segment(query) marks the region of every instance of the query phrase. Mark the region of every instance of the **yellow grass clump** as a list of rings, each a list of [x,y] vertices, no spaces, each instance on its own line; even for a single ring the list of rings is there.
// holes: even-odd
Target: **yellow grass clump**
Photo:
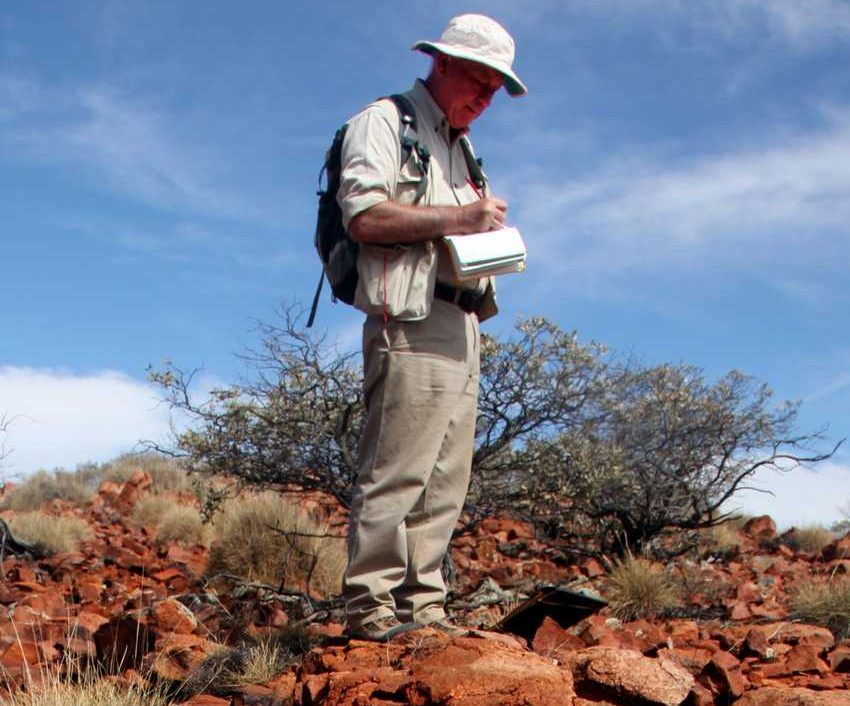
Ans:
[[[9,524],[14,536],[49,554],[76,551],[80,542],[91,535],[91,528],[84,520],[74,517],[58,517],[39,512],[27,512],[15,516],[9,519]]]
[[[675,606],[679,596],[678,586],[666,572],[655,567],[647,560],[629,555],[617,563],[606,579],[607,597],[613,614],[621,620],[628,621],[643,617],[654,617]]]
[[[207,573],[211,575],[228,573],[276,587],[280,586],[296,590],[307,590],[315,595],[325,597],[338,594],[341,589],[341,581],[346,562],[345,540],[328,535],[328,528],[306,513],[300,508],[273,492],[265,492],[227,501],[213,522],[214,537],[211,547]]]
[[[94,492],[79,479],[75,473],[59,470],[51,471],[41,470],[26,478],[20,485],[14,488],[3,501],[2,507],[20,512],[38,510],[44,503],[57,499],[64,500],[78,506],[84,506],[91,498]]]
[[[178,503],[174,498],[165,495],[155,494],[141,499],[134,508],[131,517],[131,522],[138,527],[146,527],[154,531],[158,540],[164,542],[176,542],[184,546],[199,544],[209,545],[211,528],[204,524],[199,512],[195,507]]]
[[[791,591],[790,604],[795,618],[804,622],[824,626],[831,630],[839,641],[850,636],[850,578],[846,576],[825,581],[810,580],[802,582]]]

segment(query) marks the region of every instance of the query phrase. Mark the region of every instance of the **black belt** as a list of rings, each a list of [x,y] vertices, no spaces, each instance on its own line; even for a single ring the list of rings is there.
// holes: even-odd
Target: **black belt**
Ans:
[[[480,307],[485,294],[473,290],[458,288],[442,283],[436,281],[434,291],[434,297],[456,305],[467,313],[476,313]]]

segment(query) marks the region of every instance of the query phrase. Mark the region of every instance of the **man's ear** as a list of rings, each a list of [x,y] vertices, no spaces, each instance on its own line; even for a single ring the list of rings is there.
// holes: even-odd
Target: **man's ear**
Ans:
[[[451,61],[451,58],[445,54],[437,53],[434,57],[434,69],[438,76],[445,76],[449,69],[449,65]]]

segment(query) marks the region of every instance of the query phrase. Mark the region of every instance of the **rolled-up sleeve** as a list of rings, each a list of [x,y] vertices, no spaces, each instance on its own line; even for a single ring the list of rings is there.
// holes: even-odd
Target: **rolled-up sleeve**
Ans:
[[[355,216],[377,204],[391,199],[396,189],[400,156],[397,113],[394,106],[375,103],[350,120],[343,144],[341,159],[341,178],[337,198],[342,211],[343,223],[346,228]]]

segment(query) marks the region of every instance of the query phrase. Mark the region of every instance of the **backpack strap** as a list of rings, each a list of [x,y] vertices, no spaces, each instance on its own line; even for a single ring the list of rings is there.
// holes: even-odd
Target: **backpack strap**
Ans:
[[[399,136],[402,155],[401,167],[413,156],[418,157],[419,165],[423,173],[423,178],[420,182],[414,197],[414,204],[418,203],[425,194],[428,184],[428,171],[431,155],[427,147],[421,144],[417,138],[417,120],[414,106],[408,98],[401,94],[394,94],[389,97],[393,102],[398,110],[400,123]]]
[[[465,159],[470,177],[478,191],[482,194],[486,194],[487,178],[482,167],[482,160],[474,155],[471,144],[467,136],[464,135],[460,137],[460,143]]]

